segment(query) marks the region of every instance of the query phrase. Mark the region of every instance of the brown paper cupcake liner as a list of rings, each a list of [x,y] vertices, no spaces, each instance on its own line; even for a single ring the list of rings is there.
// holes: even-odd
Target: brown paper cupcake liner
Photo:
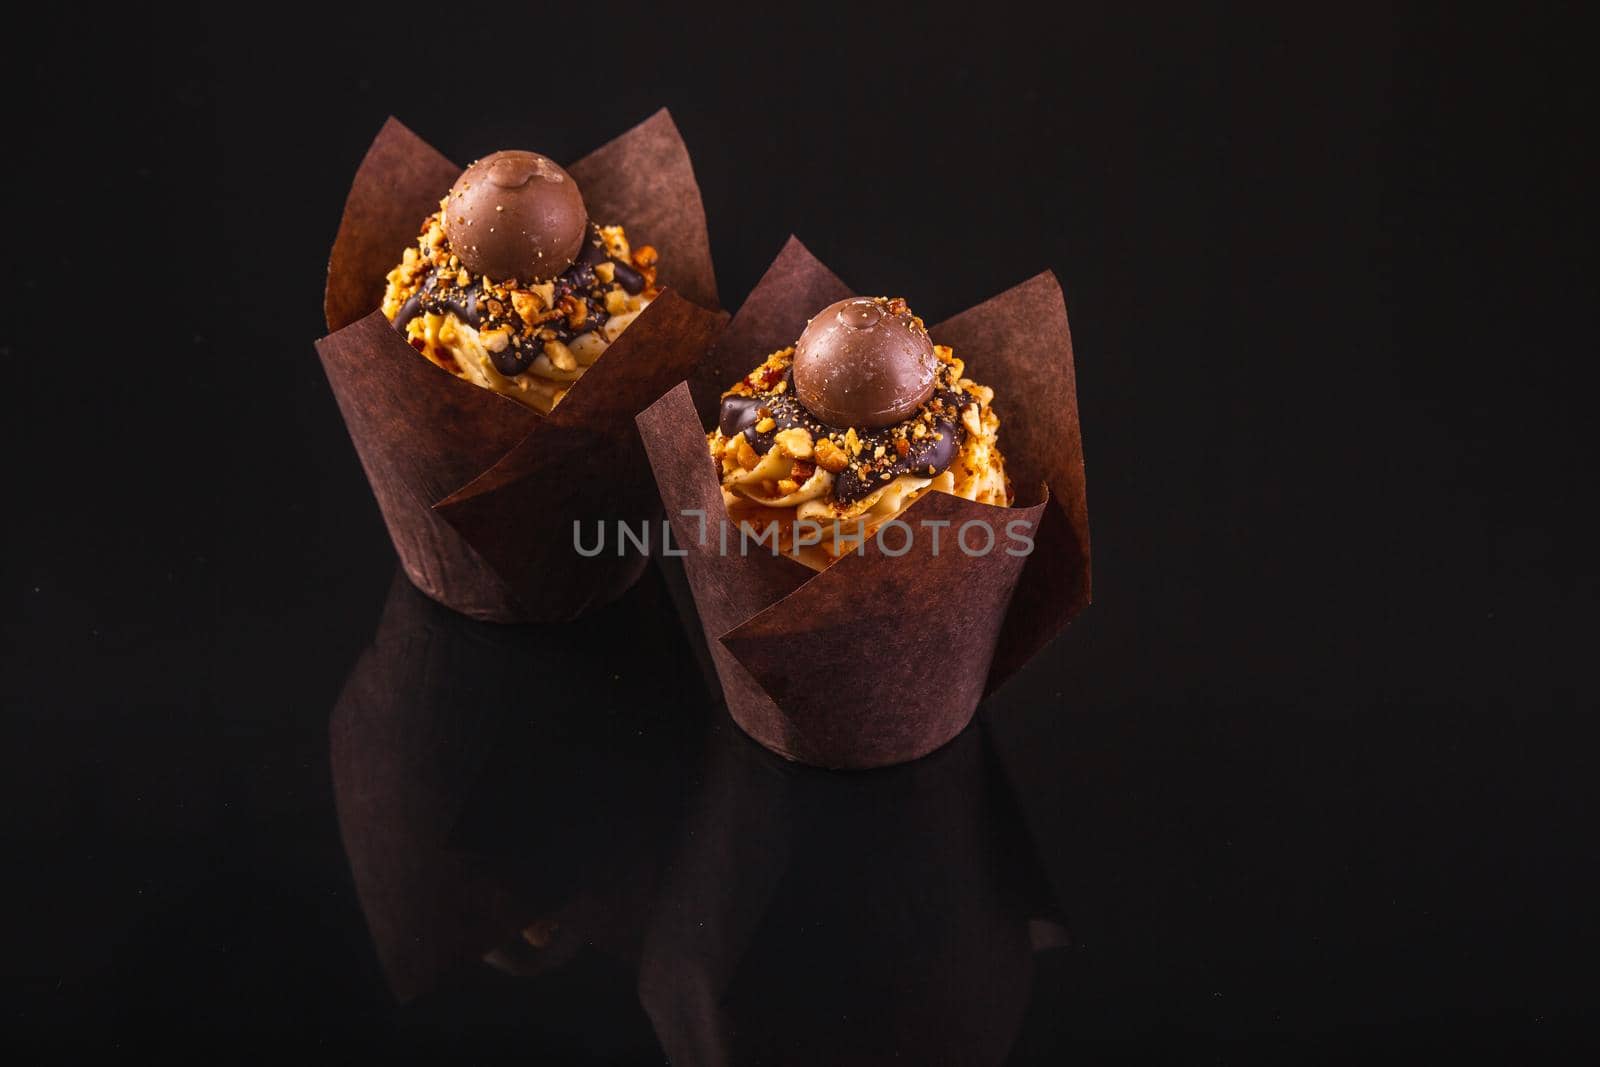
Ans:
[[[638,415],[637,422],[668,514],[731,716],[756,741],[789,759],[830,768],[865,768],[905,762],[930,753],[962,730],[980,702],[1040,649],[1091,599],[1089,533],[1071,341],[1063,295],[1053,274],[1043,273],[930,329],[934,341],[952,346],[976,379],[994,388],[1002,451],[1017,494],[1013,508],[999,508],[936,492],[923,495],[900,519],[914,531],[902,555],[899,537],[887,539],[888,552],[874,539],[819,574],[760,545],[741,555],[737,529],[730,526],[723,551],[724,510],[717,471],[704,442],[721,391],[775,350],[792,343],[815,310],[854,293],[792,237],[693,375]],[[956,540],[965,524],[970,527],[967,553]]]
[[[549,417],[455,377],[419,357],[379,311],[387,273],[462,170],[391,117],[380,131],[356,173],[330,259],[324,308],[330,333],[315,345],[405,573],[419,589],[442,604],[476,618],[501,622],[566,620],[617,597],[637,579],[647,561],[639,551],[583,557],[573,550],[573,522],[645,523],[660,513],[631,417],[671,384],[687,376],[728,320],[719,309],[703,208],[688,152],[668,112],[664,110],[570,166],[594,219],[625,224],[631,240],[659,248],[661,293],[577,381]]]

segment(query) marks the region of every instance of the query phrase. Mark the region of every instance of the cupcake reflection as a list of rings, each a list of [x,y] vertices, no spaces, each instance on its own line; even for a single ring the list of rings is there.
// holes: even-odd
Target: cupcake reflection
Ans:
[[[558,626],[507,626],[474,622],[421,595],[397,570],[373,641],[354,665],[330,720],[330,747],[336,807],[357,894],[392,992],[405,1002],[488,960],[502,968],[531,973],[550,970],[591,940],[609,943],[608,930],[580,932],[597,908],[608,916],[643,911],[637,901],[615,902],[649,884],[638,872],[655,866],[652,842],[666,839],[696,733],[705,690],[677,628],[660,624],[671,606],[652,572],[620,601],[587,619]],[[612,641],[643,650],[620,663]]]
[[[887,770],[845,776],[796,766],[766,752],[725,726],[712,741],[705,788],[692,809],[657,901],[640,965],[640,995],[668,1056],[673,1063],[999,1063],[1016,1036],[1029,993],[1035,944],[1064,942],[1054,913],[981,730],[975,726],[925,760]]]

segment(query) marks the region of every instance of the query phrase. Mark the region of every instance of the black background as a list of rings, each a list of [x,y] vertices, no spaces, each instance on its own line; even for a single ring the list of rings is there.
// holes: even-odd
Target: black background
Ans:
[[[946,21],[804,10],[767,22],[678,8],[631,16],[620,8],[294,21],[270,12],[248,27],[83,24],[17,42],[10,62],[5,427],[9,447],[4,657],[5,1023],[27,1043],[174,1048],[239,1032],[320,1049],[406,1051],[406,1020],[384,991],[332,815],[328,713],[383,604],[394,558],[316,358],[323,270],[347,184],[372,134],[391,112],[456,160],[514,144],[573,159],[666,104],[685,135],[702,185],[724,304],[735,308],[791,231],[862,290],[902,292],[934,322],[1045,268],[1061,278],[1073,326],[1095,558],[1095,604],[982,712],[1013,773],[1075,941],[1041,965],[1017,1058],[1207,1055],[1560,1039],[1581,1034],[1595,1007],[1595,872],[1590,779],[1594,574],[1583,532],[1592,475],[1581,455],[1593,249],[1570,209],[1587,184],[1577,165],[1592,99],[1578,79],[1576,33],[1554,14],[1468,27],[1451,14],[1340,9],[1294,26],[1240,16],[972,10]],[[613,1018],[598,1000],[568,990],[492,1032],[519,1056]],[[484,1022],[486,997],[430,1009],[430,1033]]]

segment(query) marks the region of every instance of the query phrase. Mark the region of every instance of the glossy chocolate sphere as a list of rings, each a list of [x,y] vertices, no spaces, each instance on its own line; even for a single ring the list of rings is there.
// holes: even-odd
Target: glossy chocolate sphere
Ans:
[[[509,150],[494,153],[471,164],[450,190],[444,210],[444,230],[452,250],[469,271],[497,280],[514,279],[525,282],[549,280],[571,265],[581,248],[587,225],[587,212],[577,184],[565,170],[546,157],[532,152]]]
[[[853,297],[828,306],[813,318],[797,342],[793,365],[793,379],[800,402],[818,419],[832,426],[874,429],[902,422],[933,395],[937,362],[932,342],[902,303],[879,298]]]

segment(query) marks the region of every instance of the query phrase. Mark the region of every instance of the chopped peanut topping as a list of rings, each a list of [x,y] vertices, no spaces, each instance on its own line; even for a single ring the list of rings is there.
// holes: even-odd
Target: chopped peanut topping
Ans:
[[[555,304],[554,290],[555,286],[553,281],[546,282],[529,286],[529,290],[537,296],[544,308],[549,309],[553,308]]]
[[[543,347],[543,351],[552,364],[561,371],[569,372],[577,370],[577,362],[575,357],[568,346],[559,340],[546,341]]]
[[[565,316],[567,325],[574,330],[579,327],[587,320],[588,306],[586,302],[574,298],[570,293],[562,297],[559,306]]]
[[[760,458],[749,443],[747,438],[741,433],[736,438],[737,459],[741,467],[747,470],[754,469],[759,462]]]
[[[775,444],[786,455],[795,459],[811,459],[814,453],[812,436],[804,427],[795,427],[779,431],[775,436]]]
[[[542,305],[538,297],[533,293],[519,290],[512,293],[512,302],[514,311],[529,326],[537,325]]]
[[[815,444],[814,453],[817,464],[832,473],[838,473],[844,470],[848,465],[848,456],[829,437],[818,438]]]
[[[609,255],[613,258],[631,262],[632,258],[628,241],[621,226],[605,226],[599,228],[600,235],[606,246]]]
[[[962,411],[962,423],[969,432],[975,435],[983,433],[978,404],[967,404]]]

